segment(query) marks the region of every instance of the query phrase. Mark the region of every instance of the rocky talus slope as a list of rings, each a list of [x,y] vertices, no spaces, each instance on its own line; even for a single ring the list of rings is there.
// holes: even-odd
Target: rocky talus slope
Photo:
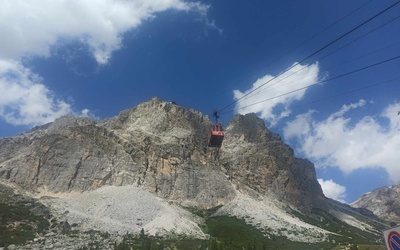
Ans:
[[[363,230],[377,233],[373,227],[363,226],[368,219],[339,209],[325,198],[317,181],[314,166],[309,160],[295,158],[292,149],[281,141],[279,135],[270,132],[255,114],[236,115],[226,128],[224,142],[220,149],[206,147],[211,121],[199,112],[154,98],[112,118],[100,121],[70,116],[61,118],[56,121],[11,138],[0,138],[0,179],[3,183],[16,185],[42,200],[60,220],[66,220],[84,229],[92,229],[117,233],[127,232],[138,233],[142,227],[152,234],[174,232],[191,235],[198,238],[206,237],[198,225],[202,223],[201,218],[187,212],[183,207],[206,209],[220,207],[214,215],[229,215],[241,218],[263,230],[266,235],[282,235],[293,241],[316,242],[327,240],[329,235],[338,235],[338,231],[334,231],[323,223],[316,226],[303,218],[309,218],[317,224],[327,216],[349,222],[353,226],[361,225]]]

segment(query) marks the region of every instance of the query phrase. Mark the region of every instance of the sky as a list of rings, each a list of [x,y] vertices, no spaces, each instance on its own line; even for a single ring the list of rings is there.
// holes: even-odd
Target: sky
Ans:
[[[326,196],[350,204],[363,194],[376,188],[400,183],[400,33],[400,4],[398,0],[325,0],[211,1],[159,0],[3,0],[0,4],[0,131],[0,137],[13,136],[68,114],[103,119],[117,115],[120,111],[133,107],[155,96],[210,115],[217,109],[225,126],[234,115],[254,112],[263,120],[270,131],[280,134],[283,141],[293,147],[296,157],[309,159],[315,164],[318,180]]]

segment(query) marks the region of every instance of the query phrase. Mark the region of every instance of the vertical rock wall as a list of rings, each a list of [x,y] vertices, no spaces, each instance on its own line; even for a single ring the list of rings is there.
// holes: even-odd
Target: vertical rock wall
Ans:
[[[262,121],[253,114],[242,116],[235,116],[227,128],[224,142],[221,149],[207,147],[207,140],[211,122],[199,112],[154,98],[148,102],[143,103],[132,109],[123,111],[118,116],[105,120],[96,122],[86,118],[66,117],[13,138],[0,138],[0,178],[13,182],[27,188],[44,189],[57,192],[84,191],[94,189],[106,185],[134,185],[141,186],[163,198],[188,206],[197,206],[208,208],[229,203],[235,196],[237,190],[253,190],[264,195],[270,195],[306,210],[318,205],[324,197],[316,178],[313,164],[306,160],[294,158],[292,149],[281,141],[279,136],[269,132]]]
[[[297,208],[302,210],[309,211],[314,207],[320,207],[325,205],[324,198],[321,188],[317,180],[314,165],[307,160],[295,158],[292,150],[288,145],[284,144],[279,136],[270,132],[265,126],[263,121],[254,114],[248,114],[246,115],[238,115],[233,118],[226,130],[226,136],[221,151],[220,161],[228,173],[232,181],[240,187],[244,185],[262,194],[274,196],[280,200],[285,201]]]

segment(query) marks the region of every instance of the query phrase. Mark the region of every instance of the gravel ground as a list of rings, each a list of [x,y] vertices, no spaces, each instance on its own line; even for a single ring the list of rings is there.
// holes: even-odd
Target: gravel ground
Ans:
[[[94,191],[79,193],[58,194],[42,193],[41,201],[45,204],[49,206],[53,213],[62,220],[67,220],[70,225],[77,224],[81,230],[96,230],[118,235],[123,235],[127,233],[138,234],[143,227],[148,234],[155,235],[157,234],[162,235],[174,233],[176,234],[193,236],[197,238],[202,238],[206,237],[197,224],[201,222],[200,218],[173,204],[167,202],[146,191],[134,186],[124,186],[120,187],[112,186],[105,186]]]
[[[313,243],[316,242],[326,241],[329,234],[335,234],[314,226],[302,221],[298,218],[290,215],[277,205],[281,204],[276,200],[272,201],[267,197],[263,197],[256,200],[237,191],[237,195],[234,200],[217,211],[216,215],[229,215],[244,219],[248,223],[265,231],[267,236],[268,234],[285,236],[293,241]]]

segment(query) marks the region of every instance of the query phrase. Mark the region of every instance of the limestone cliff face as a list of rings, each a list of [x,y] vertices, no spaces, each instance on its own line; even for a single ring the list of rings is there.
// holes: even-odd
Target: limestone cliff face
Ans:
[[[264,122],[254,114],[236,115],[226,129],[226,136],[223,144],[220,162],[227,171],[232,181],[240,187],[246,185],[252,189],[262,194],[271,195],[292,205],[303,210],[315,207],[323,208],[325,203],[321,187],[317,181],[314,165],[307,160],[295,158],[293,155],[293,150],[287,145],[283,143],[279,135],[270,132],[265,126]]]
[[[352,207],[358,208],[362,208],[367,209],[372,212],[378,217],[391,223],[397,225],[400,220],[400,185],[396,185],[388,187],[382,187],[374,190],[361,196],[358,200],[351,204]]]
[[[120,176],[113,171],[117,169],[130,170],[132,176],[141,171],[140,167],[136,167],[130,156],[125,152],[120,139],[114,134],[104,128],[96,126],[95,122],[85,118],[64,117],[54,122],[13,138],[1,139],[0,144],[1,151],[0,160],[0,176],[27,188],[41,188],[59,192],[94,189],[104,184],[123,183],[130,176]]]
[[[118,116],[102,121],[96,122],[86,118],[64,117],[51,123],[15,137],[0,139],[0,178],[13,182],[27,188],[36,189],[46,189],[57,192],[80,191],[92,190],[105,185],[138,185],[161,197],[188,206],[198,206],[207,208],[225,204],[234,199],[237,190],[258,195],[269,195],[305,211],[322,206],[324,197],[316,178],[313,164],[306,160],[294,158],[292,149],[281,141],[279,136],[268,131],[263,122],[253,114],[235,117],[226,129],[226,136],[221,149],[207,148],[207,139],[211,122],[198,111],[185,109],[177,105],[155,98],[132,109],[123,111]]]

